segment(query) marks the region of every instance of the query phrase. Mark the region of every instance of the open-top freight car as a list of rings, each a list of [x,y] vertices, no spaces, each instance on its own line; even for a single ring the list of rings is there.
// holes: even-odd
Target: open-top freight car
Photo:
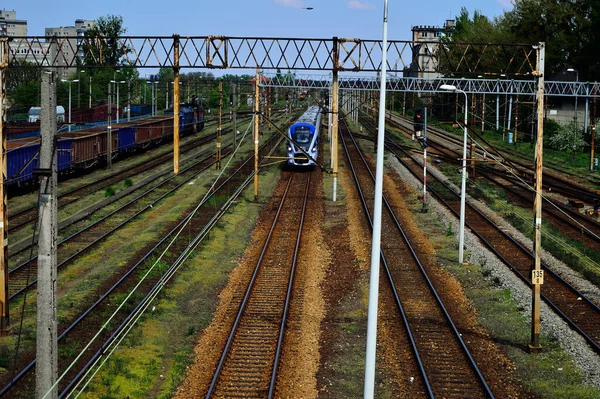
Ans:
[[[60,133],[57,139],[58,149],[58,172],[63,175],[74,170],[91,168],[97,165],[106,163],[108,152],[108,126],[98,126],[83,130]],[[143,150],[153,145],[172,139],[173,133],[173,119],[171,110],[171,115],[150,117],[136,121],[119,123],[111,126],[112,149],[111,154],[112,158],[134,151]],[[33,169],[38,167],[40,146],[39,137],[8,141],[7,158],[7,178],[6,183],[8,187],[29,185],[34,182]],[[182,105],[180,109],[180,134],[189,134],[201,130],[204,126],[204,110]]]

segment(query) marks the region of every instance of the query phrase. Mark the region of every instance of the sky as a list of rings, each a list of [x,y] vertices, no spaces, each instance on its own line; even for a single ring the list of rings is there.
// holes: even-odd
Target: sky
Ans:
[[[68,0],[55,1],[41,0],[6,0],[2,5],[4,9],[17,11],[17,19],[28,21],[28,36],[43,36],[45,27],[73,26],[75,19],[87,19],[94,20],[101,16],[118,15],[123,17],[126,35],[137,36],[169,36],[176,33],[183,36],[220,35],[234,37],[322,38],[329,39],[333,37],[381,40],[384,0],[200,0],[174,3],[152,0],[141,1],[127,0],[78,1]],[[388,39],[393,40],[411,40],[411,26],[420,25],[443,26],[446,19],[454,19],[463,6],[472,14],[476,10],[491,18],[501,15],[505,11],[512,9],[511,0],[462,0],[458,1],[440,0],[412,1],[388,0]],[[304,7],[314,7],[310,11]]]

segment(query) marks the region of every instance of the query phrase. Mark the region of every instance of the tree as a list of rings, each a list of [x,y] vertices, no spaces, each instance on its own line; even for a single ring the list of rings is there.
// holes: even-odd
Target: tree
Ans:
[[[511,35],[511,41],[515,43],[530,43],[545,42],[546,46],[545,66],[547,75],[553,75],[568,67],[576,68],[580,73],[581,80],[586,80],[594,77],[589,73],[599,70],[600,55],[597,54],[597,41],[600,37],[596,24],[600,21],[599,0],[582,0],[574,1],[552,0],[515,0],[513,10],[506,12],[502,18],[501,22],[503,30]]]
[[[85,33],[84,46],[83,44],[85,55],[84,60],[84,64],[98,66],[108,66],[117,67],[121,65],[125,65],[123,57],[132,50],[118,39],[128,30],[123,25],[123,20],[122,16],[108,15],[97,19],[96,26]]]
[[[7,95],[9,103],[14,104],[32,106],[39,105],[39,88],[41,84],[40,69],[28,63],[25,63],[13,68],[9,66],[6,70],[6,85]]]
[[[560,125],[560,127],[556,133],[545,140],[546,147],[560,151],[565,151],[570,153],[574,156],[578,153],[582,151],[587,144],[585,141],[583,131],[577,127],[574,121],[573,121],[565,125]]]

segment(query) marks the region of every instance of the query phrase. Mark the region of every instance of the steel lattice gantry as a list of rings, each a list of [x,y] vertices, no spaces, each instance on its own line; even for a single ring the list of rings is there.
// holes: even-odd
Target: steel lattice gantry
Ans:
[[[313,71],[330,71],[332,75],[330,80],[334,95],[331,114],[337,122],[338,102],[337,97],[338,89],[359,85],[374,89],[377,84],[375,78],[369,83],[363,79],[345,78],[338,82],[338,73],[361,72],[376,73],[382,69],[383,41],[333,37],[328,39],[200,36],[173,35],[162,37],[157,36],[11,37],[0,38],[0,86],[2,90],[0,97],[0,135],[2,144],[0,210],[3,219],[0,245],[4,250],[0,257],[0,297],[0,328],[9,327],[8,300],[7,235],[7,198],[4,183],[6,176],[6,136],[3,129],[6,119],[6,69],[28,66],[44,69],[107,68],[174,68],[174,99],[179,98],[179,71],[183,68]],[[430,77],[449,76],[466,77],[485,76],[491,84],[500,84],[495,78],[506,76],[516,79],[540,79],[543,63],[539,57],[544,45],[472,43],[458,43],[445,38],[441,41],[386,41],[386,70],[391,73],[399,72],[414,76],[414,79],[390,79],[391,85],[405,85],[404,90],[420,91],[432,86]],[[333,122],[332,134],[332,166],[335,182],[337,173],[337,123]],[[174,118],[175,174],[178,169],[178,118]],[[532,93],[536,83],[529,81],[526,88],[514,88]],[[296,79],[293,84],[314,84],[313,80],[301,82]],[[178,114],[179,101],[174,102],[174,115]],[[543,105],[543,96],[537,101]],[[456,85],[462,89],[462,82]]]
[[[469,94],[488,94],[492,95],[507,94],[535,96],[536,92],[537,81],[532,78],[528,80],[507,79],[503,77],[497,79],[441,78],[432,79],[388,76],[386,86],[386,91],[432,93],[443,93],[444,91],[439,88],[443,85],[452,85]],[[544,95],[548,97],[565,97],[600,98],[600,83],[593,82],[544,81]],[[262,86],[292,88],[328,89],[332,87],[331,75],[313,75],[309,74],[297,75],[292,82],[284,76],[269,74],[268,79]],[[369,76],[361,76],[353,77],[346,75],[339,77],[339,90],[379,91],[380,87],[380,81],[377,77]]]
[[[271,70],[281,69],[298,70],[321,70],[363,72],[376,72],[381,70],[382,41],[351,38],[312,39],[300,38],[254,38],[215,36],[184,36],[175,35],[166,37],[143,37],[139,36],[119,37],[93,36],[77,37],[11,37],[9,66],[25,65],[24,55],[30,55],[26,62],[39,67],[58,66],[67,68],[80,67],[84,59],[85,67],[158,68],[162,67],[227,69],[236,68]],[[392,72],[410,71],[416,74],[430,73],[496,76],[524,76],[535,72],[537,46],[517,44],[463,43],[448,41],[391,41],[387,45],[387,71]]]

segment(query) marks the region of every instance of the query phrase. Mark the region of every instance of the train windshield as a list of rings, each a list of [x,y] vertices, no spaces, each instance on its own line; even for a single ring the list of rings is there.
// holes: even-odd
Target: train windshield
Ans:
[[[303,150],[308,151],[310,145],[311,139],[311,134],[310,127],[306,126],[297,126],[294,130],[292,137],[296,143],[297,143],[301,146]]]

